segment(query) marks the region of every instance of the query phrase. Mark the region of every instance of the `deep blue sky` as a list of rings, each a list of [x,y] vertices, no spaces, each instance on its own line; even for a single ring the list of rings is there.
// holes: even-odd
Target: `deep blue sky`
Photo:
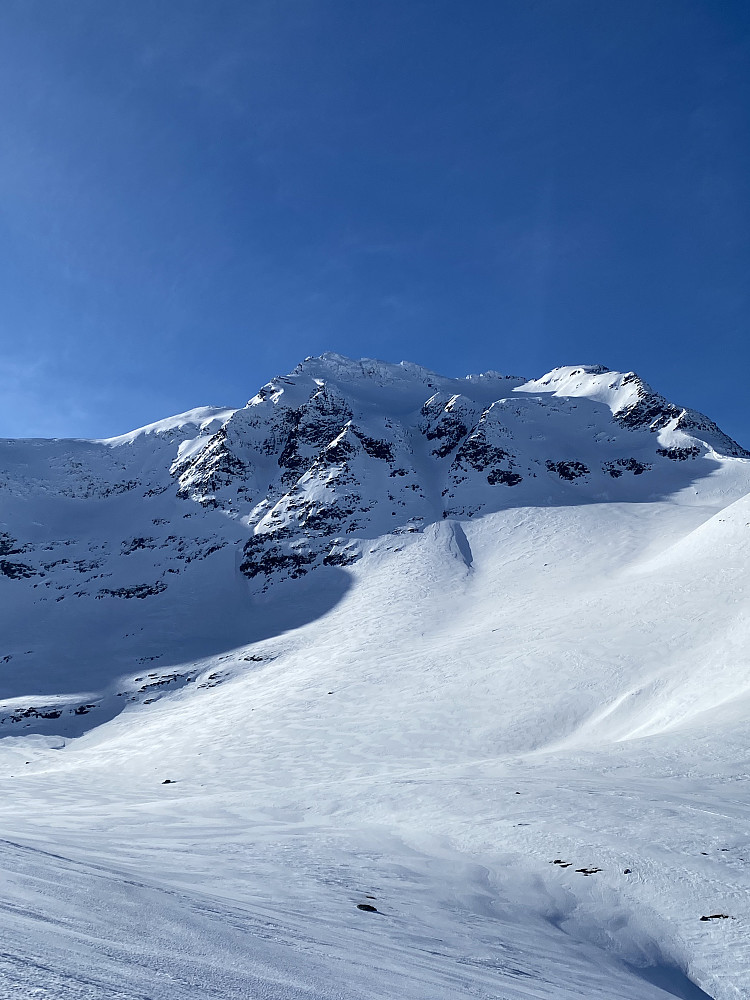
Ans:
[[[488,369],[537,376],[555,365],[591,362],[638,371],[669,398],[705,411],[750,445],[748,294],[750,271],[750,3],[727,0],[108,0],[3,0],[0,14],[0,435],[110,435],[203,403],[241,405],[267,379],[322,351],[418,362],[450,375]]]

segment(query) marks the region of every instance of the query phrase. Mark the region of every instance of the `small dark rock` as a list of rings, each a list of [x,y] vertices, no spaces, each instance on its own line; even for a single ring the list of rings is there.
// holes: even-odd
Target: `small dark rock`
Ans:
[[[522,483],[522,476],[512,471],[500,469],[493,469],[487,477],[488,483],[493,486],[500,484],[508,486],[514,486]]]
[[[177,783],[171,779],[165,779],[162,783],[162,784],[166,784]]]
[[[558,461],[560,462],[547,461],[546,464],[548,471],[557,473],[560,478],[571,482],[577,478],[590,474],[590,471],[586,465],[577,461]]]
[[[696,458],[700,455],[700,448],[697,446],[692,446],[688,447],[680,447],[658,448],[656,450],[658,454],[671,460],[676,461],[684,461]]]
[[[357,904],[357,909],[368,912],[372,912],[376,913],[379,912],[375,907],[370,904]],[[707,919],[706,917],[701,919]]]

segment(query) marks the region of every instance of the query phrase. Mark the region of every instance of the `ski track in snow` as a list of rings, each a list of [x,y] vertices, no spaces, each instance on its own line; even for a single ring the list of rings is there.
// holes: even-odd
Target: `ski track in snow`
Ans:
[[[328,355],[272,382],[241,411],[201,408],[106,442],[0,442],[0,539],[1,795],[0,997],[42,1000],[267,1000],[476,997],[485,1000],[702,1000],[750,998],[749,622],[750,462],[706,417],[673,407],[635,377],[594,368],[560,369],[532,383],[495,374],[450,381],[423,369]]]

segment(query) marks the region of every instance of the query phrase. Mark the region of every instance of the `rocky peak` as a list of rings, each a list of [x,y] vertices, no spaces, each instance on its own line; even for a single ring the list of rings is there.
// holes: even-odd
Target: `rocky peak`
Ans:
[[[254,534],[244,549],[243,572],[268,584],[280,570],[297,577],[344,550],[354,559],[357,540],[400,527],[414,530],[437,517],[470,517],[507,505],[589,501],[656,495],[673,478],[675,463],[718,455],[743,458],[749,455],[706,417],[671,404],[633,373],[616,373],[601,365],[562,367],[532,381],[491,372],[463,379],[445,378],[423,367],[327,354],[307,359],[289,375],[272,380],[241,410],[236,412],[179,474],[181,494],[245,517]],[[685,483],[698,471],[685,466]]]

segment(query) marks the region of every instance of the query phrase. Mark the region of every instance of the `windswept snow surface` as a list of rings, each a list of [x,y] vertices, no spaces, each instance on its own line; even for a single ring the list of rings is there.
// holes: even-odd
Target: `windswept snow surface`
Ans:
[[[749,599],[745,578],[750,552],[750,460],[710,419],[666,401],[636,376],[589,365],[556,370],[533,382],[494,373],[450,380],[418,367],[324,355],[271,382],[240,410],[204,408],[104,441],[9,441],[0,443],[0,780],[1,798],[0,996],[55,1000],[287,1000],[433,1000],[466,996],[494,1000],[734,1000],[750,996]]]

